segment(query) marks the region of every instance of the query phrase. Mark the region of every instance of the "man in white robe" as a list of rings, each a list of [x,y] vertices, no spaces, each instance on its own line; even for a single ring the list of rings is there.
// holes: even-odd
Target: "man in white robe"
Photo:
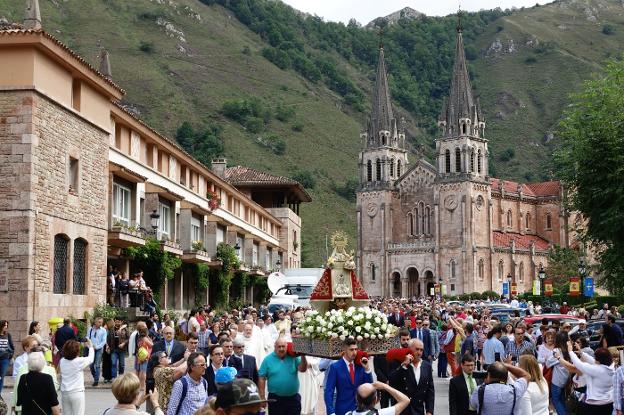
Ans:
[[[250,324],[245,324],[244,329],[243,336],[242,340],[243,340],[245,346],[245,350],[246,354],[254,356],[256,361],[259,368],[265,356],[264,351],[263,343],[260,334],[254,335],[253,330],[254,325]]]

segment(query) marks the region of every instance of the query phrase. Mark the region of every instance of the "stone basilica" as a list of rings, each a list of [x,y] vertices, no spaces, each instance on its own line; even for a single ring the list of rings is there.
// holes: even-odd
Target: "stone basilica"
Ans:
[[[434,284],[441,281],[448,295],[490,290],[502,293],[502,284],[510,278],[516,283],[519,292],[530,291],[541,265],[546,267],[548,251],[551,245],[569,246],[576,243],[569,225],[570,216],[563,206],[564,191],[558,181],[535,183],[518,183],[490,177],[488,173],[488,140],[484,137],[485,123],[478,101],[473,95],[466,66],[461,27],[458,27],[454,66],[449,93],[439,120],[441,135],[436,141],[436,159],[433,165],[420,154],[414,161],[409,160],[403,121],[397,121],[393,112],[384,59],[384,50],[381,46],[372,103],[372,110],[366,131],[360,135],[364,146],[359,156],[359,187],[357,193],[357,267],[365,288],[371,296],[411,297],[430,294]]]

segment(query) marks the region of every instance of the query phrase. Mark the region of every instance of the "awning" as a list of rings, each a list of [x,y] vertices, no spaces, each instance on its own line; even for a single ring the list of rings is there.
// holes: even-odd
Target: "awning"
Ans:
[[[147,178],[139,174],[132,171],[125,167],[115,163],[109,162],[109,171],[116,176],[128,181],[135,183],[141,183],[146,182]]]
[[[148,181],[145,184],[145,193],[156,193],[161,197],[174,202],[184,200],[184,197],[173,192],[168,189],[161,186]]]
[[[193,212],[203,216],[210,215],[211,211],[210,210],[199,205],[191,202],[187,200],[182,200],[180,206],[181,209],[189,209],[193,211]]]

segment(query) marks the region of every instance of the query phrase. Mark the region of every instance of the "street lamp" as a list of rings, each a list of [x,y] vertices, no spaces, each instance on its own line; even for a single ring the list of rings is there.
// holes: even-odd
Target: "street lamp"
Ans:
[[[278,258],[276,262],[275,261],[276,270],[279,272],[280,271],[281,263],[280,259]]]
[[[544,281],[546,277],[546,274],[542,264],[541,266],[540,264],[540,268],[538,272],[538,276],[540,283],[540,295],[545,296],[544,287]]]
[[[511,274],[510,273],[507,275],[508,287],[508,299],[511,300],[511,285],[513,278]]]
[[[586,274],[586,268],[585,259],[582,257],[580,257],[579,262],[578,270],[580,279],[580,287],[581,291],[580,295],[582,296],[584,302],[584,282]]]
[[[152,233],[155,234],[157,233],[157,230],[159,226],[159,222],[160,214],[156,211],[158,210],[153,210],[151,214],[149,215],[150,219],[150,225],[152,229]]]

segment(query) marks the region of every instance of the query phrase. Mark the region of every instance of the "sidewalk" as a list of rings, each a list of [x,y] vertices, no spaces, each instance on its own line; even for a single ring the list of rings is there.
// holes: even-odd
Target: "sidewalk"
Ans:
[[[93,382],[93,378],[89,368],[88,366],[84,371],[84,379],[85,389],[111,389],[111,383],[103,383],[104,380],[101,375],[97,388],[92,386]],[[8,371],[4,379],[4,389],[13,389],[15,385],[14,386],[14,381],[12,376],[12,372]],[[134,372],[134,357],[126,356],[125,361],[125,365],[124,372]],[[60,382],[60,374],[58,377]]]

